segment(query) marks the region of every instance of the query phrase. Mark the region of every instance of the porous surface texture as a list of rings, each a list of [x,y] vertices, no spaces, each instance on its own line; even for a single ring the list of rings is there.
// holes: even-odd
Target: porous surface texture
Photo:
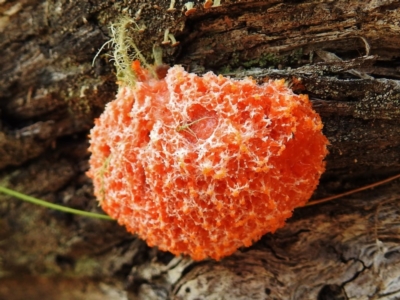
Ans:
[[[313,110],[307,96],[294,94],[282,80],[270,81],[260,85],[251,79],[235,80],[209,73],[201,77],[187,72],[180,66],[171,67],[163,80],[155,79],[135,62],[134,67],[139,79],[134,87],[121,87],[115,100],[109,103],[91,131],[91,153],[89,176],[93,178],[96,196],[104,210],[132,233],[136,233],[150,245],[176,254],[187,254],[196,260],[210,258],[218,259],[231,254],[241,246],[249,246],[267,232],[273,232],[284,225],[286,219],[290,217],[294,208],[305,204],[316,187],[324,168],[323,160],[327,153],[327,139],[322,133],[322,124],[319,116]]]

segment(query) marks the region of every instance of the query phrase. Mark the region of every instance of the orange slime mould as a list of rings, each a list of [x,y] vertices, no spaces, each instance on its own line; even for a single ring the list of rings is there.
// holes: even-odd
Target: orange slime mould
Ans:
[[[319,116],[312,108],[307,95],[295,95],[285,84],[284,80],[272,80],[260,85],[250,78],[238,80],[216,75],[210,72],[202,76],[186,72],[181,66],[170,67],[163,79],[154,78],[148,70],[141,67],[138,61],[131,64],[139,80],[134,86],[121,86],[115,100],[109,103],[91,131],[91,152],[89,176],[93,179],[95,194],[105,212],[133,233],[137,234],[150,245],[177,255],[186,254],[197,260],[212,258],[217,260],[234,252],[240,247],[249,246],[267,233],[274,232],[285,224],[286,219],[290,217],[294,208],[305,205],[315,189],[325,168],[324,158],[327,154],[328,139],[322,133],[323,126]]]

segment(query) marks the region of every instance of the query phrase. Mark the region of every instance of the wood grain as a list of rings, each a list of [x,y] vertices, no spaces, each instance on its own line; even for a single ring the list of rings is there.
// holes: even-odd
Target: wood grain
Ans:
[[[398,53],[400,46],[400,3],[394,0],[348,1],[313,0],[303,1],[264,0],[222,1],[222,6],[203,9],[203,3],[195,1],[196,12],[187,16],[182,12],[183,3],[177,1],[174,12],[167,12],[170,2],[166,0],[87,1],[45,0],[7,0],[0,3],[0,184],[53,202],[91,211],[98,211],[90,180],[84,175],[87,168],[87,136],[94,119],[114,97],[117,87],[110,47],[105,47],[92,66],[92,61],[99,48],[110,39],[109,26],[122,15],[133,17],[144,33],[131,35],[147,60],[151,62],[151,48],[162,41],[166,28],[181,42],[178,47],[164,46],[164,62],[171,64],[181,64],[190,71],[200,74],[210,71],[240,78],[250,75],[261,82],[270,78],[285,78],[297,93],[307,93],[324,122],[324,131],[330,142],[327,170],[313,198],[323,197],[358,187],[400,172],[400,78]],[[55,292],[62,299],[396,299],[400,297],[398,211],[399,181],[321,206],[298,209],[286,226],[273,235],[267,235],[253,246],[221,261],[194,262],[152,249],[114,223],[81,218],[40,208],[0,195],[0,299],[25,299],[13,291],[26,287],[31,299],[51,299]],[[46,287],[54,293],[43,297]]]

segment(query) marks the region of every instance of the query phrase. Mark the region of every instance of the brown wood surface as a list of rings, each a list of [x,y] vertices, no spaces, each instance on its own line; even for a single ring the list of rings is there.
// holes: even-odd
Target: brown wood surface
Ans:
[[[222,1],[222,6],[203,9],[203,3],[195,2],[196,12],[186,17],[182,10],[183,2],[176,1],[175,12],[168,12],[169,1],[130,1],[2,0],[0,8],[0,184],[49,201],[88,211],[99,211],[90,182],[85,173],[88,167],[88,131],[106,103],[112,100],[117,90],[114,66],[110,58],[111,48],[105,47],[92,66],[92,61],[99,48],[110,39],[109,26],[123,15],[133,18],[144,32],[132,36],[147,60],[151,61],[151,48],[162,41],[165,30],[169,29],[180,43],[177,47],[163,46],[164,62],[171,64],[181,64],[190,71],[201,74],[209,70],[238,78],[252,76],[261,81],[267,78],[286,78],[296,92],[308,94],[324,122],[324,131],[330,142],[327,169],[313,198],[319,198],[362,186],[400,172],[400,4],[397,0],[239,1]],[[268,234],[254,245],[218,262],[213,261],[195,262],[152,249],[113,222],[84,218],[48,210],[0,194],[0,299],[339,299],[400,299],[399,180],[387,185],[330,203],[298,209],[286,226],[274,234]]]

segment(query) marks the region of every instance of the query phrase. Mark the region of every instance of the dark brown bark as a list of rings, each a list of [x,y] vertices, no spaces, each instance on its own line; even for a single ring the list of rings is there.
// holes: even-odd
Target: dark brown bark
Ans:
[[[98,211],[90,180],[84,175],[87,168],[87,135],[94,119],[113,98],[117,89],[113,63],[109,58],[111,51],[106,46],[92,66],[92,60],[99,48],[110,39],[109,25],[124,14],[136,19],[139,27],[146,27],[141,35],[132,36],[149,62],[152,46],[161,42],[166,28],[181,42],[178,47],[164,46],[164,62],[181,65],[199,74],[209,70],[237,77],[252,76],[260,81],[268,77],[288,79],[296,92],[308,94],[324,122],[324,131],[330,142],[327,170],[313,198],[334,194],[370,183],[400,171],[400,78],[398,52],[400,48],[400,4],[396,0],[352,1],[223,1],[222,6],[205,9],[196,1],[197,12],[186,17],[182,11],[182,3],[177,1],[175,12],[167,12],[168,1],[85,1],[7,0],[0,3],[0,184],[57,203],[89,211]],[[243,249],[220,262],[209,261],[195,262],[152,249],[113,222],[88,219],[48,210],[0,195],[0,299],[196,299],[398,299],[400,295],[399,216],[399,187],[398,182],[331,203],[298,209],[286,226],[273,235],[269,234],[249,249]]]

